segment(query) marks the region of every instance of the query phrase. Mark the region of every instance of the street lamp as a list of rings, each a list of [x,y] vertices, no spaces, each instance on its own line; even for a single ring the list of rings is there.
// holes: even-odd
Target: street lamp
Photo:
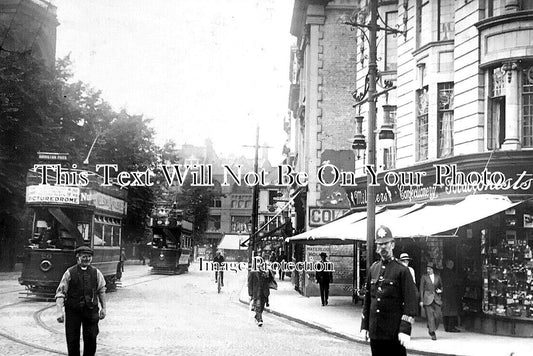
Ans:
[[[368,164],[374,168],[376,165],[376,144],[375,140],[376,124],[376,101],[378,96],[386,93],[394,88],[391,82],[385,81],[385,90],[377,94],[376,83],[380,76],[377,69],[377,31],[382,30],[389,33],[402,34],[406,37],[407,21],[407,10],[408,4],[406,0],[403,1],[404,15],[403,22],[404,30],[394,29],[387,26],[383,20],[384,26],[378,26],[378,0],[370,0],[366,9],[360,9],[349,21],[344,23],[361,30],[361,41],[367,40],[369,45],[368,68],[368,73],[366,79],[364,92],[360,94],[354,93],[353,97],[357,101],[354,107],[362,105],[364,103],[368,102],[368,117],[367,121],[368,127],[368,143],[367,147],[368,151]],[[366,239],[367,245],[367,273],[369,273],[373,258],[375,226],[375,188],[372,184],[372,176],[367,173],[367,235]],[[357,150],[364,146],[360,139],[365,137],[357,132],[351,147]],[[389,138],[393,128],[385,128],[379,138]],[[364,20],[367,9],[371,17],[368,24],[358,22],[359,17]],[[364,46],[361,46],[361,64],[364,57]],[[363,31],[368,29],[368,35]],[[356,119],[356,124],[358,122],[360,115]],[[361,128],[356,126],[357,130]]]

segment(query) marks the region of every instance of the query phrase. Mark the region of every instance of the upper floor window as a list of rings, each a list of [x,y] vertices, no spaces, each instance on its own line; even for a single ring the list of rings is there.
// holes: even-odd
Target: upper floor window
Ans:
[[[416,23],[417,29],[417,47],[421,47],[430,42],[431,42],[432,29],[432,25],[431,6],[429,0],[417,0],[417,19]]]
[[[392,71],[396,70],[397,64],[397,34],[387,32],[385,39],[385,71]],[[397,21],[397,12],[386,12],[386,25],[391,28],[396,29]]]
[[[491,150],[499,148],[503,142],[505,138],[505,77],[504,73],[500,67],[489,70],[489,90],[488,105],[487,128],[487,148]]]
[[[523,133],[522,142],[522,147],[526,147],[530,148],[533,147],[533,65],[528,67],[527,67],[522,70],[522,104],[523,122],[522,129]]]
[[[416,121],[415,125],[416,135],[415,157],[416,161],[426,160],[428,156],[428,89],[429,88],[425,87],[416,91]]]
[[[453,121],[454,117],[453,113],[454,91],[454,87],[453,83],[438,83],[438,115],[437,119],[438,131],[438,148],[437,146],[438,157],[445,157],[453,155]]]
[[[246,216],[231,216],[231,232],[247,233],[251,231],[251,226],[250,217]]]
[[[441,41],[450,40],[454,39],[454,0],[439,0],[438,7],[439,5],[438,24],[438,40]]]
[[[220,215],[210,215],[208,219],[208,223],[207,230],[210,231],[219,231],[221,226],[221,219]]]
[[[391,126],[394,133],[394,138],[391,140],[382,140],[385,141],[392,141],[389,143],[390,147],[384,147],[383,152],[383,169],[385,170],[394,169],[395,167],[396,156],[397,140],[397,136],[395,132],[396,124],[396,106],[392,105],[383,105],[384,115],[384,122]]]

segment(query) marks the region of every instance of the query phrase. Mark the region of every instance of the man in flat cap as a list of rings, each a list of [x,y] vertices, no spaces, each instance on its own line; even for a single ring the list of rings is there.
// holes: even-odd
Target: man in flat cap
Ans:
[[[80,327],[83,327],[84,356],[90,356],[95,355],[97,345],[96,340],[99,332],[98,325],[99,320],[104,318],[106,314],[105,287],[106,282],[102,273],[97,269],[91,265],[93,254],[93,250],[87,246],[80,246],[75,251],[77,260],[77,264],[67,269],[62,278],[56,293],[56,303],[58,315],[57,321],[61,323],[65,321],[65,327],[68,352],[69,356],[80,356]],[[101,306],[99,310],[99,302]]]
[[[417,304],[416,287],[408,268],[393,257],[394,239],[390,229],[385,226],[379,226],[376,232],[376,251],[381,256],[380,260],[373,263],[367,277],[361,328],[362,333],[366,340],[370,339],[372,355],[392,355],[399,356],[406,355],[405,345],[410,341],[411,330],[417,310]]]

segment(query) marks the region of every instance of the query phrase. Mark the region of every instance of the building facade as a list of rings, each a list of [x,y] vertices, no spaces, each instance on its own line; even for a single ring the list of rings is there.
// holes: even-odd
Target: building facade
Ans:
[[[347,116],[363,118],[362,133],[367,139],[369,134],[377,135],[375,169],[378,174],[376,205],[389,209],[410,207],[420,218],[431,208],[438,214],[447,205],[467,201],[470,196],[488,194],[492,200],[504,199],[509,202],[508,208],[471,221],[463,221],[452,230],[429,236],[409,236],[409,230],[401,227],[409,239],[399,239],[395,253],[407,252],[414,257],[414,267],[419,277],[426,262],[433,262],[442,270],[447,259],[455,261],[457,278],[464,276],[461,286],[461,307],[465,326],[482,332],[510,335],[533,336],[532,310],[533,291],[532,266],[533,231],[531,220],[533,212],[531,183],[533,156],[532,126],[533,78],[533,3],[529,1],[455,1],[402,0],[379,2],[378,36],[377,123],[372,133],[367,131],[368,106],[365,95],[368,85],[368,28],[352,25],[353,37],[346,38],[345,47],[355,48],[353,60],[354,96],[338,102],[344,110],[350,110]],[[351,208],[364,211],[366,205],[366,174],[362,168],[367,162],[366,151],[355,153],[356,185],[346,188]],[[343,6],[354,6],[348,21],[339,20],[335,27],[338,34],[346,31],[344,23],[367,24],[370,16],[365,1],[343,1]],[[324,15],[341,6],[339,1],[310,2],[307,6],[316,9],[308,15],[324,10]],[[307,155],[305,143],[296,129],[294,152],[299,158]],[[307,100],[313,96],[300,94],[300,99],[306,98],[304,118],[315,122],[309,126],[323,127],[319,115],[308,116]],[[419,182],[394,180],[400,177],[415,177],[417,171],[422,177]],[[350,145],[343,133],[336,136],[338,144]],[[354,126],[339,122],[345,131],[355,132]],[[308,19],[306,32],[312,35],[314,23]],[[300,91],[310,90],[309,82],[301,83]],[[320,147],[321,134],[317,133],[315,147]],[[313,135],[303,136],[314,141]],[[322,40],[329,36],[319,35]]]
[[[47,64],[52,65],[55,63],[56,42],[56,29],[59,24],[57,20],[57,8],[53,5],[51,1],[39,0],[1,0],[0,5],[0,51],[15,52],[31,51],[33,55],[37,58],[43,59]]]

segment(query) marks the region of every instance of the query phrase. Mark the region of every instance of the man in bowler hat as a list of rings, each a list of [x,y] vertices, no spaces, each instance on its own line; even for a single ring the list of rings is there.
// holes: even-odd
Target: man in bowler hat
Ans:
[[[93,251],[89,246],[80,246],[75,251],[77,259],[77,264],[67,269],[62,278],[55,295],[58,315],[57,320],[61,323],[65,322],[65,327],[68,352],[69,356],[80,356],[80,328],[83,326],[84,356],[90,356],[95,355],[97,344],[96,340],[99,332],[98,324],[99,320],[105,318],[106,314],[105,287],[106,282],[102,273],[96,268],[91,266]]]
[[[424,307],[426,313],[428,332],[432,340],[437,340],[436,333],[442,317],[441,307],[442,303],[441,295],[442,291],[442,281],[440,276],[435,274],[434,271],[435,266],[432,262],[428,262],[426,267],[427,273],[422,276],[420,283],[420,298],[421,296],[420,306]]]
[[[333,279],[331,271],[326,271],[322,270],[315,273],[316,277],[316,282],[319,284],[322,306],[328,305],[329,290],[329,286]],[[326,268],[327,256],[325,252],[320,253],[322,265],[324,269]]]
[[[372,355],[392,355],[399,356],[406,355],[405,345],[409,342],[412,326],[417,310],[417,304],[416,287],[408,268],[393,257],[394,239],[390,229],[385,226],[379,226],[376,232],[376,251],[381,256],[380,260],[373,263],[367,277],[361,327],[361,331],[366,341],[370,339]]]

